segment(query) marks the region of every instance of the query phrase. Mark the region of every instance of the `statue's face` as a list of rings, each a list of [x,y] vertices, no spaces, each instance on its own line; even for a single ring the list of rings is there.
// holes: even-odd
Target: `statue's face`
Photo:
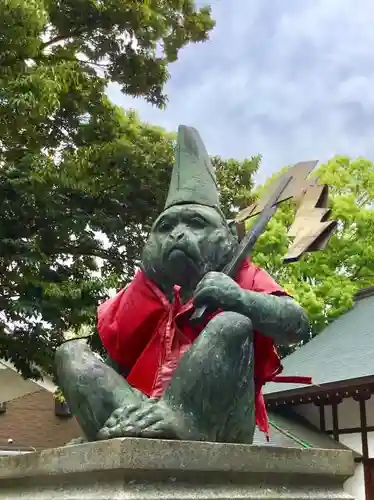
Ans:
[[[237,240],[220,214],[214,209],[205,206],[192,204],[171,207],[161,214],[155,222],[143,251],[142,260],[142,266],[148,277],[152,279],[162,290],[170,290],[172,286],[176,284],[186,289],[192,290],[207,272],[222,269],[230,259],[238,244]]]

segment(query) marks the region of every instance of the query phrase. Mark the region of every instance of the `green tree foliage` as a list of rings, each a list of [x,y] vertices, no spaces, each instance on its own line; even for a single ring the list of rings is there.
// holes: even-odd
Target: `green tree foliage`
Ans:
[[[234,218],[238,211],[250,205],[255,199],[253,189],[253,177],[260,167],[261,160],[261,156],[257,155],[250,158],[240,161],[232,159],[224,160],[216,155],[211,159],[216,170],[217,178],[220,188],[220,202],[223,212],[228,219]]]
[[[0,64],[3,76],[8,75],[13,79],[15,74],[23,75],[23,83],[40,85],[39,80],[46,78],[45,85],[58,86],[58,76],[64,79],[64,74],[74,72],[74,80],[89,83],[95,74],[92,70],[99,68],[106,79],[120,84],[125,93],[135,96],[143,96],[149,101],[158,105],[165,105],[164,84],[168,78],[167,65],[177,59],[179,50],[189,43],[204,41],[214,26],[209,7],[196,8],[194,0],[105,0],[2,0],[0,7]],[[56,97],[43,97],[43,105],[52,105]],[[31,62],[37,65],[38,71],[29,67]],[[65,75],[67,79],[72,79],[71,75]]]
[[[108,81],[118,82],[124,91],[162,107],[167,101],[162,89],[167,78],[167,64],[175,60],[179,50],[188,43],[205,40],[213,25],[208,8],[196,9],[193,1],[123,0],[6,0],[0,3],[0,200],[0,356],[12,361],[24,376],[38,375],[37,365],[50,373],[53,352],[67,330],[79,330],[82,325],[94,326],[97,304],[105,298],[108,290],[123,285],[131,277],[150,224],[162,208],[167,192],[173,158],[174,136],[157,127],[141,123],[133,112],[126,113],[110,103],[105,94]],[[224,205],[228,213],[248,201],[252,186],[251,177],[258,165],[258,158],[242,162],[214,158],[222,188]]]
[[[282,206],[271,221],[266,232],[259,239],[254,257],[255,261],[266,269],[303,305],[309,314],[313,336],[317,334],[330,322],[350,308],[353,302],[355,294],[359,289],[374,285],[374,164],[363,158],[354,159],[344,156],[337,156],[316,169],[315,175],[319,176],[319,182],[329,184],[332,211],[331,218],[338,221],[338,229],[330,240],[325,250],[304,255],[297,263],[283,264],[283,258],[286,254],[289,241],[287,232],[294,218],[295,212],[293,205],[289,203]]]

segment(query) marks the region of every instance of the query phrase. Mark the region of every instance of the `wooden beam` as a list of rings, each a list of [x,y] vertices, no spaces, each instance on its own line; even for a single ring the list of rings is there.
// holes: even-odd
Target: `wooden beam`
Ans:
[[[341,435],[348,434],[361,433],[361,427],[353,427],[351,428],[339,428],[339,434]],[[367,432],[374,432],[374,426],[367,426]],[[333,430],[331,429],[327,429],[329,430],[325,430],[325,433],[330,435],[333,434]]]
[[[369,388],[362,388],[358,389],[353,397],[354,400],[358,402],[359,406],[360,420],[361,440],[362,444],[362,455],[364,459],[369,459],[368,434],[367,418],[366,409],[366,402],[371,398],[372,390]]]
[[[320,426],[321,433],[326,431],[325,414],[325,406],[321,404],[319,407]]]
[[[362,399],[359,400],[360,416],[361,429],[362,447],[362,454],[364,458],[369,458],[368,437],[367,423],[366,406],[366,400],[362,398]]]
[[[374,500],[374,463],[365,463],[364,461],[364,472],[365,494],[365,499],[368,500]]]
[[[335,401],[333,401],[331,406],[332,412],[333,432],[333,438],[337,441],[339,441],[339,433],[338,414],[338,403]]]

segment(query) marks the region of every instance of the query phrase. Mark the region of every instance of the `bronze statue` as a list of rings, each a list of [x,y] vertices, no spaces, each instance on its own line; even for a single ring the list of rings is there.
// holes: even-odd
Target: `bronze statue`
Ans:
[[[275,345],[295,343],[308,338],[309,324],[305,312],[267,273],[246,259],[233,279],[222,272],[238,247],[238,238],[234,227],[227,223],[219,207],[218,191],[213,167],[199,135],[194,128],[179,126],[176,160],[164,212],[156,219],[142,253],[141,268],[130,284],[98,308],[98,332],[109,359],[105,363],[80,340],[68,341],[57,349],[56,358],[58,383],[87,440],[91,441],[122,436],[216,441],[236,443],[252,443],[255,424],[267,434],[268,422],[262,391],[264,383],[275,379],[282,369]],[[207,306],[210,313],[200,324],[193,323],[190,316],[198,306]]]

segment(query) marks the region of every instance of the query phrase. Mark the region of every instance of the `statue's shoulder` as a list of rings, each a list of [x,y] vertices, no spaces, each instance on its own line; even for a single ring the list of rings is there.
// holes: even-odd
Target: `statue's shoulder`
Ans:
[[[237,276],[236,280],[241,287],[247,290],[271,294],[287,294],[282,288],[264,269],[253,263],[248,257],[244,262]]]

